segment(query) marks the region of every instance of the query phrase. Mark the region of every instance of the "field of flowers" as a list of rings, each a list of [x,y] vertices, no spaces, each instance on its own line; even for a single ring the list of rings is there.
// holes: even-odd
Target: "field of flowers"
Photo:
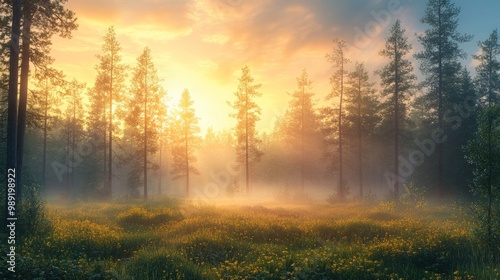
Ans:
[[[191,202],[162,199],[146,203],[136,202],[93,203],[70,205],[47,204],[47,213],[51,229],[48,233],[25,240],[18,257],[16,277],[20,279],[276,279],[500,279],[500,267],[474,240],[464,210],[453,205],[439,206],[401,207],[393,203],[368,204],[310,205],[216,206]]]

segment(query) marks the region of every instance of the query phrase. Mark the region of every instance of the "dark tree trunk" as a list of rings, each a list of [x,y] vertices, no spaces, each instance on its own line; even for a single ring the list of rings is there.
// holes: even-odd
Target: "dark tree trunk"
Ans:
[[[395,172],[394,193],[395,199],[399,199],[399,169],[398,165],[399,157],[399,132],[400,128],[399,119],[399,78],[400,80],[399,73],[399,58],[398,56],[399,48],[396,41],[394,47],[395,57],[394,82],[395,80],[394,93],[394,121],[395,125],[394,136],[394,166]]]
[[[245,92],[246,101],[245,102],[245,111],[246,109],[245,116],[245,159],[246,179],[246,188],[247,196],[250,196],[251,192],[249,182],[249,176],[250,178],[249,171],[249,137],[248,132],[249,134],[248,127],[248,102],[249,104],[248,96],[248,92]]]
[[[109,135],[108,162],[108,181],[107,179],[108,185],[108,192],[109,198],[111,201],[112,197],[112,165],[113,167],[112,160],[112,148],[113,138],[112,140],[113,134],[113,118],[112,120],[113,114],[112,106],[113,102],[113,65],[111,66],[110,75],[110,82],[109,103],[109,129],[108,133]],[[114,63],[114,58],[112,55],[111,62]]]
[[[345,197],[343,181],[343,153],[342,132],[342,109],[343,101],[344,79],[344,59],[342,54],[341,73],[341,89],[340,93],[339,114],[339,121],[338,119],[339,127],[339,199],[342,203],[343,202]]]
[[[45,190],[46,187],[46,169],[47,149],[47,141],[48,121],[48,96],[49,92],[48,91],[47,80],[45,80],[45,93],[44,114],[44,118],[43,139],[43,153],[42,174],[42,183]]]
[[[443,64],[442,43],[441,24],[442,26],[441,17],[441,6],[440,4],[438,14],[438,21],[440,36],[439,34],[438,51],[438,90],[438,127],[442,132],[443,126],[443,109],[442,105],[443,101]],[[442,199],[444,195],[443,184],[443,145],[440,141],[438,144],[437,142],[438,160],[438,195],[439,199]]]
[[[19,102],[17,136],[17,167],[16,172],[18,191],[17,196],[22,200],[23,178],[23,161],[25,137],[26,121],[27,101],[28,87],[30,55],[31,19],[30,1],[25,1],[23,8],[23,30],[21,70]]]
[[[19,53],[20,24],[21,18],[21,0],[13,0],[13,10],[10,49],[9,68],[8,106],[7,140],[7,157],[6,162],[7,166],[7,174],[9,174],[9,170],[15,169],[17,161],[16,159],[17,129],[17,101],[18,79]],[[13,215],[9,215],[7,202],[5,204],[6,217],[15,216],[15,211],[13,211]],[[8,196],[8,188],[6,188],[6,200]],[[14,191],[17,191],[19,188],[15,186]],[[17,193],[14,193],[14,197],[16,197]]]
[[[362,146],[362,125],[361,104],[362,100],[361,85],[361,78],[359,78],[358,83],[358,106],[357,110],[358,120],[358,162],[359,184],[359,199],[362,200],[363,198],[363,168],[362,159],[363,155]]]

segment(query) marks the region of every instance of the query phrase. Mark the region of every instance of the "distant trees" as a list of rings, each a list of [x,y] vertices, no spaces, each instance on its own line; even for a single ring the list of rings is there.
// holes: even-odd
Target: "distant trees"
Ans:
[[[130,94],[125,106],[128,113],[125,118],[125,123],[127,131],[127,136],[125,141],[129,142],[128,148],[133,148],[128,152],[127,161],[133,168],[129,173],[129,183],[131,183],[131,188],[136,188],[140,185],[143,185],[143,196],[146,201],[148,197],[148,169],[157,166],[148,159],[158,150],[160,135],[166,113],[166,105],[162,102],[166,92],[161,86],[153,60],[150,49],[146,47],[141,55],[137,58],[137,64],[133,71]]]
[[[116,37],[116,33],[113,26],[110,26],[103,40],[102,50],[103,54],[98,56],[100,64],[96,65],[97,74],[93,95],[92,103],[99,107],[95,109],[99,115],[93,116],[95,121],[105,121],[106,127],[102,129],[105,135],[104,140],[105,145],[104,152],[105,156],[107,148],[107,161],[104,157],[104,172],[107,172],[106,191],[109,198],[112,196],[113,160],[113,132],[115,128],[113,114],[113,108],[120,102],[122,102],[122,95],[124,88],[124,81],[126,77],[125,68],[121,61],[121,47]],[[106,139],[106,131],[107,133],[107,142]],[[95,119],[100,117],[100,120]]]
[[[357,139],[349,142],[356,143],[358,172],[359,194],[359,198],[363,199],[363,161],[365,144],[363,142],[364,138],[373,141],[380,118],[378,117],[379,103],[373,87],[374,83],[370,82],[368,73],[363,63],[356,63],[355,69],[348,76],[346,87],[346,109],[349,113],[347,114],[346,118],[351,128],[351,139]]]
[[[304,69],[299,77],[297,77],[297,89],[291,95],[292,99],[290,100],[288,112],[284,118],[285,126],[286,142],[290,147],[290,151],[289,156],[292,155],[298,156],[301,192],[304,192],[304,183],[306,175],[307,163],[311,157],[314,157],[314,149],[318,147],[318,129],[319,131],[318,119],[312,99],[315,94],[311,92],[312,88],[312,82],[309,78],[306,70]],[[309,164],[311,167],[313,164]]]
[[[171,150],[173,158],[171,173],[174,178],[186,178],[186,194],[190,192],[191,175],[199,173],[194,163],[200,155],[200,162],[212,163],[212,158],[225,152],[207,174],[208,180],[219,180],[213,174],[230,174],[216,183],[228,183],[227,193],[233,195],[238,189],[237,174],[226,171],[233,167],[229,155],[236,155],[238,169],[244,170],[246,193],[252,194],[252,179],[257,176],[273,184],[297,184],[304,194],[309,179],[311,186],[321,180],[316,172],[321,171],[320,152],[328,161],[329,171],[338,177],[337,200],[345,201],[348,195],[348,182],[359,182],[359,197],[363,197],[366,185],[385,178],[393,188],[395,197],[400,195],[402,182],[410,179],[417,185],[435,185],[442,196],[446,186],[463,186],[475,173],[474,190],[485,190],[483,200],[491,199],[485,215],[490,221],[496,219],[490,206],[495,204],[495,168],[491,173],[484,173],[496,164],[496,109],[500,88],[500,52],[497,29],[479,45],[480,49],[473,57],[478,64],[475,77],[460,63],[465,54],[458,45],[471,39],[457,31],[460,11],[450,0],[429,0],[422,22],[428,26],[426,31],[416,36],[424,49],[415,56],[426,79],[419,88],[409,56],[413,49],[399,19],[395,21],[380,53],[384,66],[375,72],[381,78],[379,94],[375,91],[365,64],[357,62],[351,67],[346,42],[335,38],[332,51],[325,58],[334,70],[330,78],[331,90],[326,99],[326,107],[316,110],[310,76],[304,68],[292,89],[287,111],[277,117],[274,130],[259,132],[256,127],[261,117],[261,84],[255,82],[248,66],[242,68],[234,98],[228,102],[235,122],[234,131],[219,133],[211,129],[207,131],[201,154],[197,153],[200,130],[189,91],[184,91],[177,110],[167,113],[163,90],[150,49],[146,47],[138,59],[130,80],[126,81],[126,67],[122,60],[122,50],[114,28],[110,26],[103,38],[94,85],[88,90],[77,81],[67,82],[61,73],[50,67],[50,36],[57,34],[67,38],[76,27],[75,15],[64,7],[65,0],[43,1],[24,1],[7,1],[0,5],[0,49],[11,48],[1,54],[3,72],[7,72],[7,55],[10,55],[9,72],[7,122],[1,133],[7,132],[7,166],[22,174],[24,127],[35,126],[28,144],[43,141],[43,148],[32,150],[29,165],[41,164],[40,180],[46,185],[48,151],[52,148],[60,159],[66,148],[64,171],[56,175],[64,174],[68,186],[75,186],[75,168],[72,163],[78,156],[78,144],[83,141],[91,146],[84,160],[78,162],[84,183],[85,195],[109,198],[120,190],[112,189],[115,175],[128,174],[128,184],[138,197],[142,186],[145,200],[151,192],[151,183],[157,179],[160,193],[166,147]],[[444,136],[443,141],[435,141],[427,151],[410,151],[410,138],[429,138],[435,131]],[[401,164],[406,151],[415,163],[408,176],[402,176]],[[369,145],[382,145],[381,154],[387,154],[390,159],[368,151]],[[5,73],[0,80],[0,90],[7,91]],[[61,137],[53,141],[50,124]],[[393,172],[376,173],[387,164]],[[463,145],[467,143],[468,162],[463,157]],[[433,183],[430,171],[437,171],[437,184]],[[320,141],[327,142],[326,151],[319,151]],[[5,122],[5,107],[2,103],[0,118]],[[375,157],[382,162],[378,167],[372,168]],[[127,164],[125,168],[119,169],[116,162]],[[9,27],[11,9],[13,13],[11,31]],[[263,164],[255,167],[266,152]],[[151,169],[161,171],[153,176]],[[28,83],[34,77],[36,83]],[[9,36],[11,43],[5,44]]]
[[[37,89],[32,91],[33,93],[33,99],[35,99],[35,105],[41,116],[42,128],[43,132],[42,177],[41,181],[43,186],[46,187],[47,148],[48,132],[54,125],[56,119],[53,115],[54,111],[58,111],[58,109],[61,104],[61,98],[64,94],[63,91],[65,83],[63,73],[52,68],[46,68],[36,74],[36,83]]]
[[[250,75],[250,67],[246,66],[241,69],[242,73],[239,79],[239,83],[237,91],[234,94],[236,98],[230,105],[236,112],[230,115],[231,117],[235,118],[237,123],[235,129],[237,142],[236,149],[238,166],[245,165],[245,176],[246,191],[247,195],[251,195],[250,178],[250,165],[254,163],[259,162],[263,154],[259,147],[261,140],[257,138],[256,123],[260,118],[261,111],[255,99],[263,94],[258,91],[262,84],[254,84],[254,78]]]
[[[194,153],[196,148],[199,146],[201,139],[199,136],[200,129],[198,125],[198,118],[196,117],[189,91],[186,89],[182,94],[177,110],[175,113],[175,120],[172,124],[172,149],[172,167],[170,171],[174,179],[185,177],[185,183],[186,195],[190,195],[190,173],[199,174],[199,171],[194,167],[194,163],[198,160]]]
[[[338,198],[340,201],[344,201],[347,193],[346,184],[344,178],[343,163],[344,165],[343,152],[343,129],[344,123],[343,116],[344,88],[345,84],[344,79],[347,74],[346,67],[350,61],[346,55],[346,51],[347,45],[345,41],[338,39],[333,39],[334,46],[331,54],[327,54],[326,57],[327,61],[331,63],[335,73],[330,77],[330,82],[332,86],[332,91],[327,97],[327,102],[337,97],[339,98],[338,109],[325,109],[323,114],[327,114],[326,118],[329,118],[328,115],[334,115],[334,111],[337,111],[338,121],[337,120],[338,142],[338,175],[339,173]],[[332,123],[327,123],[326,126],[330,128],[326,129],[331,133]]]
[[[437,129],[440,133],[444,133],[445,127],[444,114],[447,109],[451,107],[451,103],[455,100],[457,89],[457,78],[461,67],[458,60],[465,57],[465,53],[459,48],[459,44],[470,41],[470,36],[460,34],[457,30],[458,24],[458,17],[460,13],[460,8],[456,7],[450,0],[429,0],[422,22],[430,27],[421,35],[416,36],[424,49],[414,56],[421,62],[420,67],[421,71],[426,75],[426,79],[423,84],[428,90],[426,97],[430,106],[430,112],[435,114],[432,124],[434,129]],[[441,198],[444,193],[443,170],[444,163],[443,158],[443,141],[439,141],[436,145],[438,160],[437,175],[438,193]]]
[[[84,111],[82,99],[85,88],[85,83],[80,83],[75,79],[65,85],[65,97],[66,97],[64,117],[62,131],[63,136],[66,141],[66,155],[65,153],[67,175],[66,180],[66,184],[67,190],[66,194],[68,199],[75,199],[77,195],[77,191],[75,181],[75,175],[77,167],[76,165],[78,161],[77,158],[80,157],[76,155],[77,145],[82,139],[84,135]]]
[[[395,197],[399,197],[399,184],[400,180],[399,171],[399,163],[401,130],[405,130],[405,125],[408,121],[407,105],[411,94],[415,86],[416,77],[413,73],[413,67],[410,60],[407,57],[412,48],[407,38],[399,20],[397,20],[391,29],[390,35],[386,40],[385,47],[379,54],[389,60],[389,63],[377,72],[381,78],[381,96],[388,97],[382,106],[382,115],[385,123],[389,124],[393,124],[394,166],[394,178],[385,178],[392,182]]]

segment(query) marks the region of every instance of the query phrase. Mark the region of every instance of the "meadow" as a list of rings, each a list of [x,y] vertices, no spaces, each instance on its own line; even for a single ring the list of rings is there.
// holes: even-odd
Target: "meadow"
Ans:
[[[392,202],[332,204],[289,204],[223,205],[163,198],[144,203],[140,201],[118,201],[111,203],[46,204],[46,229],[24,240],[17,257],[16,279],[284,279],[500,279],[500,264],[494,262],[484,249],[475,241],[465,207],[455,204],[435,206],[424,203],[407,206]]]

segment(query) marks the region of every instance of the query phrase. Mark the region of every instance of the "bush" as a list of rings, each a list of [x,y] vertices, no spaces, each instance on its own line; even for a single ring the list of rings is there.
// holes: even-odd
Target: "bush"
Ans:
[[[23,192],[23,197],[18,207],[18,236],[21,244],[24,240],[28,240],[36,237],[40,239],[48,235],[52,230],[50,221],[48,219],[45,207],[45,202],[38,192],[38,186],[32,184],[28,185],[25,185]]]
[[[126,275],[134,279],[148,280],[171,279],[207,279],[201,274],[201,269],[189,261],[182,255],[177,252],[164,248],[160,249],[154,249],[144,250],[138,253],[126,266],[124,271]]]
[[[179,211],[168,208],[163,208],[157,209],[155,213],[149,211],[143,208],[139,207],[133,207],[128,210],[117,215],[117,221],[120,226],[127,227],[136,227],[147,226],[145,227],[156,226],[173,221],[179,221],[183,219],[182,215]]]

